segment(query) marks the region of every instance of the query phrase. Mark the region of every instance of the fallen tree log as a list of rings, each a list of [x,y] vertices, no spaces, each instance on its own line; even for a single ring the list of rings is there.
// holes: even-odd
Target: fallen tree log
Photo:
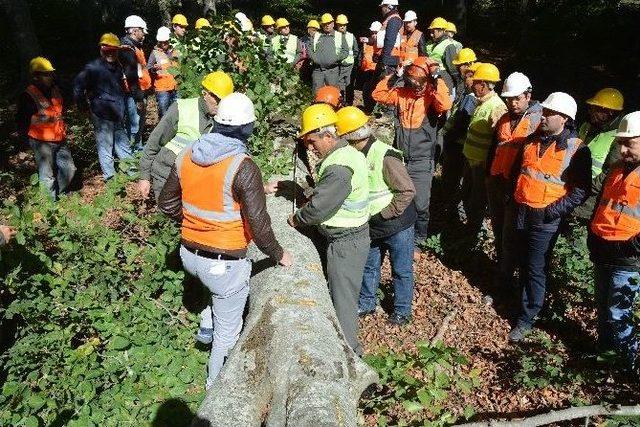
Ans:
[[[283,246],[294,254],[295,264],[292,268],[275,267],[254,247],[250,248],[249,255],[254,261],[254,270],[251,282],[249,310],[244,329],[238,342],[230,354],[226,364],[199,409],[194,426],[309,426],[356,426],[358,401],[365,388],[378,380],[375,372],[357,357],[345,341],[333,308],[317,250],[310,239],[287,225],[286,220],[291,210],[291,202],[281,197],[268,196],[267,203],[276,236]]]

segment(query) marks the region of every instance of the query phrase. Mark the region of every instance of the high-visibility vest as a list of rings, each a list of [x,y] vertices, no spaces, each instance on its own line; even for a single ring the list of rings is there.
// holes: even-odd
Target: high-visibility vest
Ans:
[[[604,164],[612,145],[615,140],[616,129],[596,134],[591,140],[587,140],[587,137],[592,126],[588,123],[584,123],[579,130],[579,136],[588,146],[591,152],[592,164],[592,178],[594,178],[601,174]]]
[[[356,45],[356,41],[355,37],[352,33],[348,32],[347,31],[344,35],[346,39],[347,47],[348,45],[349,56],[342,61],[342,64],[349,65],[350,65],[354,64],[355,60],[354,55],[354,46]]]
[[[272,47],[274,52],[279,53],[285,58],[287,63],[292,64],[294,61],[297,53],[298,47],[298,37],[295,35],[291,35],[287,36],[287,40],[283,50],[281,53],[282,45],[282,39],[285,37],[281,35],[276,35],[271,39]]]
[[[388,23],[388,22],[391,18],[396,17],[402,19],[398,13],[396,12],[395,12],[386,17],[384,21],[383,20],[381,31],[384,31],[386,34],[386,30]],[[395,44],[391,52],[391,56],[400,57],[400,46]],[[382,33],[378,32],[379,36]],[[382,40],[382,45],[384,41],[385,40]],[[385,46],[379,46],[382,48]],[[400,34],[397,35],[400,36]]]
[[[443,60],[446,49],[448,46],[453,44],[453,41],[449,37],[444,37],[437,43],[431,42],[426,45],[425,50],[428,57],[438,62],[441,67],[443,67]]]
[[[563,177],[564,173],[569,166],[571,159],[583,142],[577,138],[569,138],[567,142],[567,148],[556,152],[556,143],[554,142],[549,146],[541,157],[539,156],[540,144],[539,140],[531,142],[524,147],[521,171],[517,181],[514,197],[518,203],[527,205],[533,208],[544,208],[563,197],[567,194],[566,182]]]
[[[342,33],[338,31],[334,31],[334,40],[336,52],[336,55],[340,55],[342,49],[342,45],[343,35]],[[321,36],[321,33],[322,32],[318,31],[314,34],[313,39],[312,48],[315,53],[317,50],[317,44]]]
[[[241,206],[233,197],[233,182],[237,172],[243,160],[249,157],[245,154],[231,156],[217,163],[207,166],[199,166],[191,160],[192,149],[189,147],[176,158],[176,165],[182,191],[182,209],[183,217],[181,229],[182,238],[187,241],[208,247],[226,250],[239,250],[246,249],[251,239],[250,230],[241,215]]]
[[[368,199],[369,195],[368,182],[368,170],[367,161],[364,155],[352,146],[348,145],[337,149],[327,156],[320,165],[318,172],[321,180],[327,167],[334,165],[341,165],[347,167],[353,171],[351,179],[351,192],[344,201],[341,207],[333,216],[322,223],[322,225],[333,227],[350,228],[358,227],[368,222],[369,216],[369,206]]]
[[[177,155],[189,144],[201,137],[200,127],[199,98],[177,99],[178,114],[177,132],[173,139],[168,142],[165,147]]]
[[[495,92],[491,97],[477,106],[471,118],[463,150],[463,153],[467,159],[474,161],[485,161],[491,144],[493,139],[493,134],[494,130],[489,121],[489,120],[494,109],[499,107],[505,103],[501,99]]]
[[[529,135],[533,134],[538,127],[542,116],[542,110],[531,113],[526,111],[512,130],[511,125],[511,115],[507,111],[498,121],[495,128],[495,136],[497,144],[493,161],[491,165],[490,172],[491,176],[496,176],[500,175],[508,179],[510,177],[518,151],[524,143]]]
[[[416,60],[419,56],[419,43],[423,33],[418,30],[414,30],[408,38],[405,33],[404,28],[401,30],[402,38],[400,49],[400,61],[411,60]]]
[[[373,45],[365,43],[363,49],[363,55],[362,60],[360,66],[361,70],[365,72],[370,71],[375,71],[377,64],[374,60],[374,55],[378,54],[380,50]]]
[[[613,241],[627,241],[640,233],[640,167],[637,167],[625,176],[623,165],[619,165],[611,170],[607,176],[598,207],[590,225],[591,231],[596,235],[606,240]]]
[[[32,116],[28,130],[28,136],[38,141],[53,142],[60,142],[64,140],[66,136],[66,127],[62,117],[63,113],[63,99],[58,88],[54,86],[51,91],[51,99],[47,99],[35,85],[29,85],[25,92],[30,95],[37,107],[37,112]]]
[[[173,75],[167,70],[176,64],[162,49],[157,48],[153,51],[155,52],[156,61],[162,68],[156,71],[156,77],[153,83],[156,91],[171,91],[176,89],[176,81]]]
[[[137,70],[140,89],[144,91],[150,89],[152,86],[152,82],[150,74],[147,68],[147,62],[143,50],[137,47],[134,47],[134,50],[137,61]]]
[[[372,143],[366,156],[368,167],[369,199],[369,211],[371,216],[376,215],[391,203],[394,193],[388,186],[385,181],[383,175],[383,165],[385,156],[388,151],[393,151],[398,153],[401,157],[402,153],[389,145],[377,140]]]

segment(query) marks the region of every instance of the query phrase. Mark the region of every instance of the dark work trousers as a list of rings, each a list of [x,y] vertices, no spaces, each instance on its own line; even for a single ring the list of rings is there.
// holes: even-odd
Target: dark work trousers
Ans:
[[[497,257],[500,284],[510,286],[514,275],[516,258],[515,253],[516,249],[515,242],[515,208],[511,191],[511,186],[509,182],[501,176],[490,176],[486,178],[486,184],[489,210],[494,237],[494,241]]]
[[[366,71],[361,74],[362,82],[362,91],[364,108],[364,112],[368,115],[370,115],[375,107],[376,103],[372,96],[373,90],[378,82],[376,76],[375,71]]]
[[[485,182],[485,162],[480,162],[465,160],[464,172],[462,188],[462,195],[463,204],[467,220],[467,231],[470,238],[475,238],[481,230],[487,207],[487,194]]]
[[[415,225],[415,241],[416,245],[423,244],[427,237],[429,220],[429,209],[433,176],[435,165],[433,159],[425,158],[423,159],[408,159],[406,166],[408,173],[414,184],[416,191],[414,199],[418,215],[418,218]]]
[[[461,182],[464,170],[465,158],[462,152],[464,145],[454,142],[449,143],[445,143],[442,159],[442,173],[441,177],[442,183],[442,193],[445,199],[445,207],[449,215],[457,214],[457,208],[460,201],[461,194]]]

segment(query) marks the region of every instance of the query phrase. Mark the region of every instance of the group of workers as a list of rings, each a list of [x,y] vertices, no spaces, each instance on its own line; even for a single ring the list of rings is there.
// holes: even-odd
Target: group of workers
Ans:
[[[301,113],[300,145],[321,159],[314,175],[315,185],[305,204],[288,217],[290,227],[316,227],[326,240],[326,271],[328,286],[345,339],[357,355],[364,353],[358,338],[358,318],[375,312],[382,261],[388,253],[392,271],[395,307],[388,320],[397,326],[410,323],[414,284],[413,265],[428,234],[431,188],[436,164],[441,161],[447,216],[472,239],[478,239],[488,209],[497,257],[496,280],[503,292],[519,300],[519,314],[508,336],[513,343],[522,340],[531,329],[543,306],[551,253],[563,223],[572,218],[589,229],[588,241],[597,283],[598,333],[601,348],[618,350],[631,368],[636,363],[637,345],[633,322],[633,304],[640,282],[640,111],[624,115],[624,96],[614,88],[604,88],[588,100],[588,121],[576,127],[577,102],[567,93],[553,92],[542,103],[533,99],[533,85],[525,74],[516,71],[506,78],[499,93],[496,89],[501,79],[497,65],[478,61],[475,52],[454,40],[455,27],[443,18],[435,18],[429,27],[429,41],[417,28],[417,14],[408,10],[401,19],[397,0],[383,0],[380,6],[385,21],[373,23],[360,55],[355,37],[346,31],[347,19],[324,14],[318,23],[310,21],[308,38],[300,41],[289,33],[287,20],[263,17],[258,35],[292,64],[309,53],[316,102]],[[114,154],[123,160],[142,147],[140,128],[147,89],[154,83],[162,117],[145,143],[140,161],[139,189],[145,199],[153,192],[160,210],[181,224],[181,257],[185,269],[212,292],[211,304],[202,311],[196,340],[212,345],[207,382],[210,388],[239,337],[249,290],[250,262],[245,256],[251,240],[276,263],[286,267],[293,265],[293,256],[276,241],[264,196],[277,190],[278,183],[264,183],[246,144],[258,119],[251,99],[236,91],[230,75],[216,70],[203,78],[199,97],[183,99],[175,97],[175,81],[165,72],[174,58],[170,39],[183,37],[188,21],[181,15],[175,15],[172,29],[160,27],[156,45],[147,64],[140,45],[148,29],[141,18],[130,15],[125,23],[127,35],[121,39],[109,32],[100,38],[100,57],[87,65],[74,82],[75,101],[91,110],[104,179],[114,176]],[[18,132],[28,140],[36,155],[40,180],[54,198],[66,189],[76,170],[65,142],[62,99],[54,83],[52,63],[40,56],[31,62],[32,81],[18,104]],[[369,116],[376,102],[389,107],[395,116],[395,137],[393,147],[377,139]],[[357,57],[363,70],[369,73],[363,109],[346,105],[344,95]],[[252,25],[242,13],[237,18],[243,31],[252,31]],[[0,240],[8,241],[15,230],[2,227]]]

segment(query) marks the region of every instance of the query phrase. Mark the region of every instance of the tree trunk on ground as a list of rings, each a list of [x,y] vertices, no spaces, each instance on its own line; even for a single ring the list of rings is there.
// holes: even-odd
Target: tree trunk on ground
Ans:
[[[30,60],[40,54],[41,50],[34,28],[32,21],[28,4],[25,0],[0,0],[0,6],[3,10],[8,20],[10,30],[14,37],[14,41],[20,63],[20,88],[29,78],[28,65]]]
[[[358,358],[346,343],[330,299],[318,252],[311,240],[286,224],[286,219],[291,211],[291,202],[281,197],[268,197],[267,203],[277,237],[282,246],[294,254],[296,265],[290,268],[274,267],[255,246],[250,247],[249,255],[254,261],[254,270],[251,282],[250,305],[245,327],[223,370],[201,405],[194,426],[273,426],[356,426],[358,401],[365,388],[378,380],[374,371]]]

